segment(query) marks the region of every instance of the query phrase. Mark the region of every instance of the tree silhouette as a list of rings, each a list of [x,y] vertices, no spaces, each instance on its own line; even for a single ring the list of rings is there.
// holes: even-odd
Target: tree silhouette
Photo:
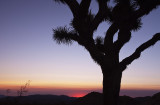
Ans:
[[[24,95],[24,94],[28,92],[28,88],[30,84],[31,81],[29,80],[24,84],[26,85],[19,87],[21,88],[17,91],[17,95],[20,97]]]
[[[53,30],[53,37],[55,41],[59,44],[63,43],[66,44],[70,44],[74,41],[85,48],[89,53],[92,58],[101,68],[103,75],[103,89],[104,105],[118,105],[118,100],[120,88],[122,73],[127,67],[130,64],[136,59],[140,57],[141,53],[148,48],[156,43],[160,38],[160,33],[156,33],[152,38],[141,45],[135,50],[135,52],[121,61],[119,61],[119,53],[121,49],[126,43],[130,41],[131,37],[131,31],[136,31],[140,29],[142,24],[141,19],[142,17],[149,14],[152,10],[157,8],[160,4],[160,0],[113,0],[115,6],[113,7],[109,5],[112,0],[96,0],[99,6],[98,13],[94,15],[89,9],[91,0],[83,0],[79,3],[75,0],[54,0],[54,1],[68,5],[73,15],[73,18],[71,22],[71,28],[63,27],[59,27]],[[98,37],[94,39],[93,35],[95,31],[102,21],[108,22],[110,25],[104,37]],[[114,34],[118,32],[118,37],[116,41],[113,41]]]
[[[7,89],[6,92],[6,96],[9,96],[9,93],[11,93],[11,89]]]

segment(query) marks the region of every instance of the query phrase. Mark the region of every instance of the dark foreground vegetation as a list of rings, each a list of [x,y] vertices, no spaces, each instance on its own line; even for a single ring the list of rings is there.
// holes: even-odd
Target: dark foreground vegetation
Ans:
[[[33,95],[18,97],[9,97],[1,96],[0,99],[0,105],[103,105],[103,97],[101,93],[95,92],[91,92],[85,96],[80,98],[69,97],[64,95],[59,96],[55,95]],[[159,93],[152,95],[154,96],[138,97],[134,98],[127,96],[120,96],[119,99],[118,105],[160,105],[160,91]]]

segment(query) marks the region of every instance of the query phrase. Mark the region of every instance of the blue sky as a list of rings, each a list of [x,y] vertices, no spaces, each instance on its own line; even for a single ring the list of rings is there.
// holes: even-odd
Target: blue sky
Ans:
[[[32,86],[42,86],[60,87],[85,88],[96,88],[98,89],[102,87],[102,76],[100,68],[91,58],[88,52],[84,48],[80,46],[76,43],[70,46],[62,45],[58,45],[53,41],[52,36],[53,33],[52,30],[59,26],[69,25],[72,15],[70,11],[67,6],[53,2],[52,0],[0,0],[0,50],[0,85],[20,85],[24,83],[28,80],[32,80],[31,81]],[[132,63],[123,74],[122,83],[122,88],[133,88],[140,89],[144,87],[148,89],[156,89],[160,90],[160,55],[159,57],[160,49],[160,41],[155,46],[151,47],[142,53],[142,57]],[[125,57],[131,54],[139,45],[148,40],[156,33],[160,32],[160,8],[152,12],[147,16],[143,17],[143,24],[141,29],[137,32],[133,32],[132,38],[130,42],[126,44],[120,53],[120,58],[121,60]],[[95,35],[101,35],[103,36],[106,30],[110,26],[106,23],[104,23],[99,26],[97,32],[96,30]],[[97,5],[96,5],[95,0],[92,4],[91,9],[96,12]]]

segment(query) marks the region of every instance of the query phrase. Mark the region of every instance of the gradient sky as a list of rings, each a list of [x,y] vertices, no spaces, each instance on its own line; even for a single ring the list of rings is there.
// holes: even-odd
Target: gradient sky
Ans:
[[[75,43],[71,46],[63,45],[58,45],[53,41],[52,36],[53,33],[52,30],[59,26],[68,26],[72,17],[71,13],[67,6],[53,2],[53,0],[0,0],[0,94],[4,93],[4,90],[8,88],[12,89],[16,89],[20,86],[24,84],[27,80],[31,80],[32,93],[42,93],[46,93],[61,94],[65,94],[73,96],[73,94],[84,94],[90,91],[95,90],[101,90],[102,86],[102,74],[100,68],[91,58],[88,52],[82,47]],[[140,58],[132,63],[123,74],[122,81],[122,90],[155,90],[160,91],[160,42],[157,42],[155,46],[151,47],[143,52],[141,58]],[[133,32],[131,41],[125,45],[120,53],[120,60],[132,54],[137,47],[144,42],[150,39],[155,33],[160,32],[160,7],[150,13],[148,16],[143,17],[143,24],[141,29],[137,32]],[[105,32],[109,26],[107,23],[103,23],[97,28],[99,29],[95,32],[95,36],[99,35],[103,36]],[[97,4],[93,0],[91,8],[95,14],[97,11]]]

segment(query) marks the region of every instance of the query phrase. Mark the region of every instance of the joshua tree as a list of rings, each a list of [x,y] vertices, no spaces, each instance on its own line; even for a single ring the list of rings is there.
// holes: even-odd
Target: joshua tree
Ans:
[[[75,0],[54,0],[54,1],[68,5],[73,15],[73,19],[71,21],[71,28],[63,27],[58,27],[55,29],[53,29],[53,37],[55,41],[59,44],[63,43],[66,44],[70,44],[74,41],[85,48],[89,53],[91,57],[101,68],[103,75],[103,89],[104,105],[118,105],[118,100],[120,89],[122,73],[127,67],[130,64],[136,59],[140,57],[141,53],[148,48],[156,43],[160,38],[160,33],[154,34],[152,38],[141,45],[132,54],[121,61],[119,59],[119,53],[121,49],[126,43],[130,41],[131,35],[131,31],[136,31],[140,29],[141,25],[141,18],[146,15],[147,15],[153,10],[160,5],[160,0],[113,0],[115,4],[113,7],[109,5],[111,0],[96,0],[99,6],[98,13],[94,15],[89,9],[91,0],[83,0],[79,3]],[[106,32],[105,36],[101,37],[93,38],[94,33],[97,28],[103,20],[111,25]],[[113,36],[114,38],[115,33],[118,33],[118,37],[116,41],[113,41]]]

